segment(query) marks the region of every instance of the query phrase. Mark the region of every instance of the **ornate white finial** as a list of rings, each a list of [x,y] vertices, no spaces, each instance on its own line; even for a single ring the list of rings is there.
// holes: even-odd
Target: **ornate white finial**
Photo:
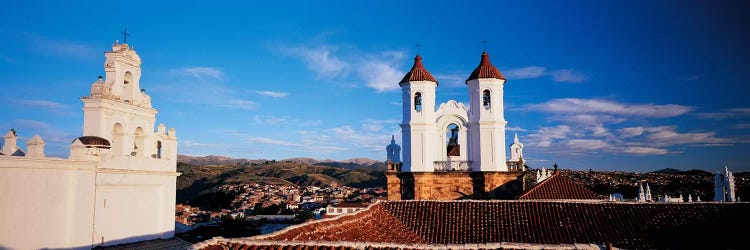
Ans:
[[[518,143],[519,141],[517,133],[515,133],[514,140],[515,143]]]

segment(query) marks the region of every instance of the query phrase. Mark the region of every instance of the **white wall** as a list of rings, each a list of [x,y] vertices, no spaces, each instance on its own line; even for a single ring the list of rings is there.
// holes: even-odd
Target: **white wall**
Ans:
[[[0,156],[0,248],[21,249],[60,248],[80,248],[87,249],[91,247],[91,240],[93,220],[94,181],[95,162],[85,162],[51,158],[35,159],[19,157]]]

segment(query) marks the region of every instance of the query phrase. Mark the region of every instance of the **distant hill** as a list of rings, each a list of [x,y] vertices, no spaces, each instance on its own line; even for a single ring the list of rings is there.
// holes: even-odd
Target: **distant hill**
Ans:
[[[692,175],[712,175],[711,173],[703,170],[695,169],[684,171],[676,169],[670,168],[664,168],[666,169],[657,170],[650,173],[665,174],[673,174]]]
[[[279,162],[287,162],[314,165],[328,166],[333,167],[351,169],[385,170],[386,166],[384,162],[367,158],[353,158],[339,161],[327,159],[325,160],[318,160],[311,158],[291,158],[287,159],[277,161]],[[258,159],[239,159],[222,156],[208,155],[210,156],[196,156],[178,155],[178,162],[202,166],[211,165],[245,166],[265,164],[277,162],[276,160]]]
[[[177,202],[182,203],[188,203],[196,205],[211,203],[203,200],[211,200],[210,196],[214,193],[220,185],[227,184],[257,183],[272,184],[284,184],[304,186],[322,186],[336,184],[354,187],[384,187],[386,182],[384,174],[385,166],[379,170],[366,169],[360,168],[354,169],[357,164],[340,162],[336,163],[319,163],[313,164],[304,158],[296,158],[295,160],[281,161],[234,159],[223,157],[210,156],[208,157],[190,157],[178,158],[177,171],[183,174],[177,178]],[[354,164],[348,168],[325,166],[320,164]]]

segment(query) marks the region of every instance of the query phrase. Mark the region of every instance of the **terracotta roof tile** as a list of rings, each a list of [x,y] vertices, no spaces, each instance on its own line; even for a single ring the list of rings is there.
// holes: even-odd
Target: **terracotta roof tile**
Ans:
[[[402,79],[399,83],[401,87],[405,82],[416,81],[431,81],[437,84],[437,80],[431,75],[423,65],[421,56],[417,55],[414,59],[414,63],[412,68]]]
[[[520,200],[546,200],[550,199],[555,200],[603,200],[603,197],[590,190],[580,183],[556,172],[556,173],[522,193],[519,197]]]
[[[496,67],[492,65],[490,61],[489,56],[485,50],[481,56],[481,60],[479,65],[474,70],[470,75],[466,81],[467,84],[468,81],[485,78],[494,78],[502,80],[505,80],[505,78],[502,74]]]
[[[216,247],[229,247],[230,242],[245,245],[257,245],[267,249],[269,245],[288,246],[302,245],[324,249],[359,249],[364,243],[373,249],[446,247],[446,244],[453,244],[453,248],[461,248],[462,244],[481,244],[476,248],[485,249],[504,248],[496,244],[517,244],[506,248],[522,248],[526,245],[567,245],[581,243],[601,246],[611,243],[614,247],[629,248],[687,248],[701,242],[709,241],[713,248],[742,248],[746,243],[742,235],[750,221],[750,203],[642,203],[587,201],[398,201],[380,202],[363,211],[329,220],[316,221],[292,227],[273,234],[235,240],[228,239],[196,244],[195,249],[222,249]]]

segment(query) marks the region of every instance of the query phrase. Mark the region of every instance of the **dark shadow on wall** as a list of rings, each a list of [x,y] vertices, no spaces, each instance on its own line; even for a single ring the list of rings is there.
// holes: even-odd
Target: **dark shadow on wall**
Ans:
[[[506,200],[512,200],[517,199],[524,190],[524,185],[523,185],[525,173],[520,175],[515,179],[504,184],[486,193],[482,198],[483,199]]]
[[[407,172],[403,172],[405,173],[400,173],[398,174],[400,179],[401,179],[401,200],[413,200],[415,197],[414,174]]]

